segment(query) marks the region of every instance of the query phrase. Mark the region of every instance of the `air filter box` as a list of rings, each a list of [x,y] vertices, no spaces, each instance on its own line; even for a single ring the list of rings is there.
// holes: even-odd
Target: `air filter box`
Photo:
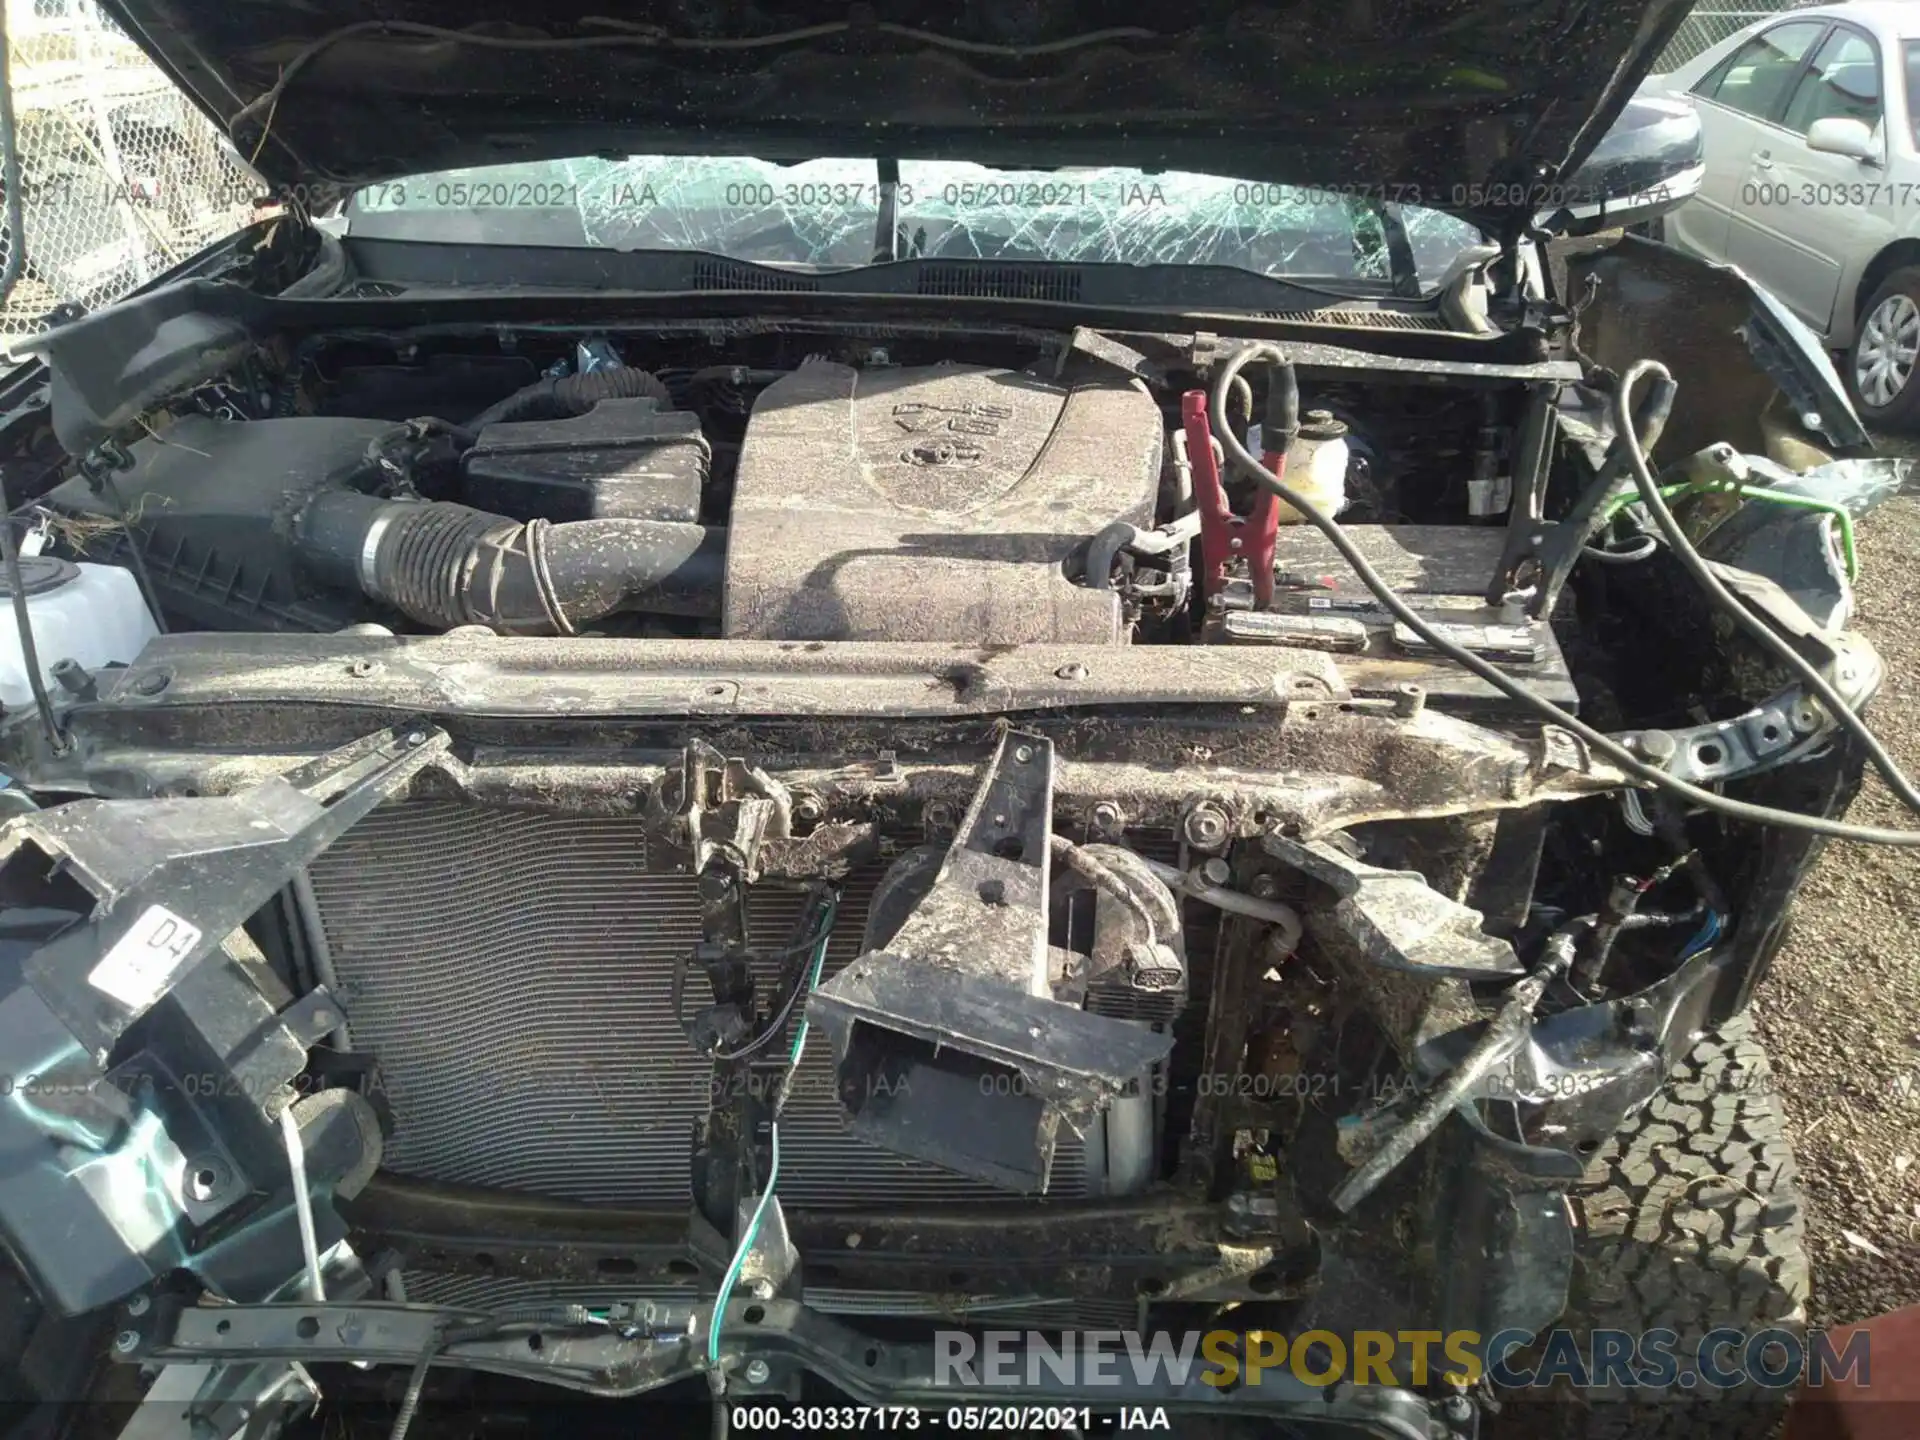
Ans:
[[[62,534],[76,545],[81,558],[131,567],[131,539],[136,535],[158,599],[172,627],[231,631],[324,632],[379,616],[362,596],[315,584],[302,570],[291,540],[295,515],[314,494],[343,484],[365,465],[369,443],[392,429],[391,421],[311,416],[228,422],[193,413],[176,420],[163,434],[131,444],[132,467],[113,478],[133,532],[122,522],[119,504],[91,490],[84,479],[69,480],[47,494],[45,505],[67,521]]]
[[[656,398],[603,399],[585,414],[561,419],[502,423],[485,426],[464,459],[463,500],[473,508],[522,520],[545,519],[556,523],[588,519],[619,518],[688,522],[699,520],[702,490],[709,472],[710,450],[693,412],[660,409]]]

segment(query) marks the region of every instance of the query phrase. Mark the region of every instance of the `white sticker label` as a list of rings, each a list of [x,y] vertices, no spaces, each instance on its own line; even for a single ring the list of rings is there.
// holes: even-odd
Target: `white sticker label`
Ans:
[[[202,930],[163,906],[150,906],[86,977],[93,987],[132,1010],[146,1007],[163,995],[202,938]]]

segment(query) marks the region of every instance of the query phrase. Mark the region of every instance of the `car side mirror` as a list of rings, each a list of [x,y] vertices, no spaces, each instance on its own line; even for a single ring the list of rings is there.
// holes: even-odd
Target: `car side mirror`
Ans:
[[[1816,120],[1807,132],[1806,143],[1809,150],[1837,155],[1868,163],[1878,163],[1880,155],[1871,130],[1861,120],[1845,117],[1829,117]]]
[[[1705,172],[1701,119],[1690,103],[1675,97],[1636,94],[1577,171],[1551,187],[1559,198],[1535,220],[1541,227],[1569,235],[1590,234],[1605,228],[1641,225],[1680,206],[1700,190]]]

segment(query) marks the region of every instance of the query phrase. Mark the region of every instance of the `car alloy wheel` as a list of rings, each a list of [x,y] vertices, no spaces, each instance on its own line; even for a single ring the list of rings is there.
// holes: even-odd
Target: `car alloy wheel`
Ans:
[[[1920,349],[1920,309],[1908,295],[1897,293],[1888,295],[1869,315],[1856,348],[1855,379],[1860,396],[1871,406],[1886,407],[1899,395],[1911,378]]]

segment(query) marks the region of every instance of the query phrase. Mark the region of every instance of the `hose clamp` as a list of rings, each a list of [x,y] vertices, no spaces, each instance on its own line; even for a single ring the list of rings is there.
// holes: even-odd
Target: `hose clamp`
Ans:
[[[542,518],[527,523],[526,530],[527,552],[538,595],[551,623],[561,636],[571,636],[577,632],[560,601],[554,586],[548,563],[546,541],[551,525]]]
[[[363,589],[370,595],[383,599],[391,600],[379,586],[378,558],[381,542],[386,532],[397,516],[398,506],[388,505],[378,512],[363,536],[357,563],[359,578]]]

